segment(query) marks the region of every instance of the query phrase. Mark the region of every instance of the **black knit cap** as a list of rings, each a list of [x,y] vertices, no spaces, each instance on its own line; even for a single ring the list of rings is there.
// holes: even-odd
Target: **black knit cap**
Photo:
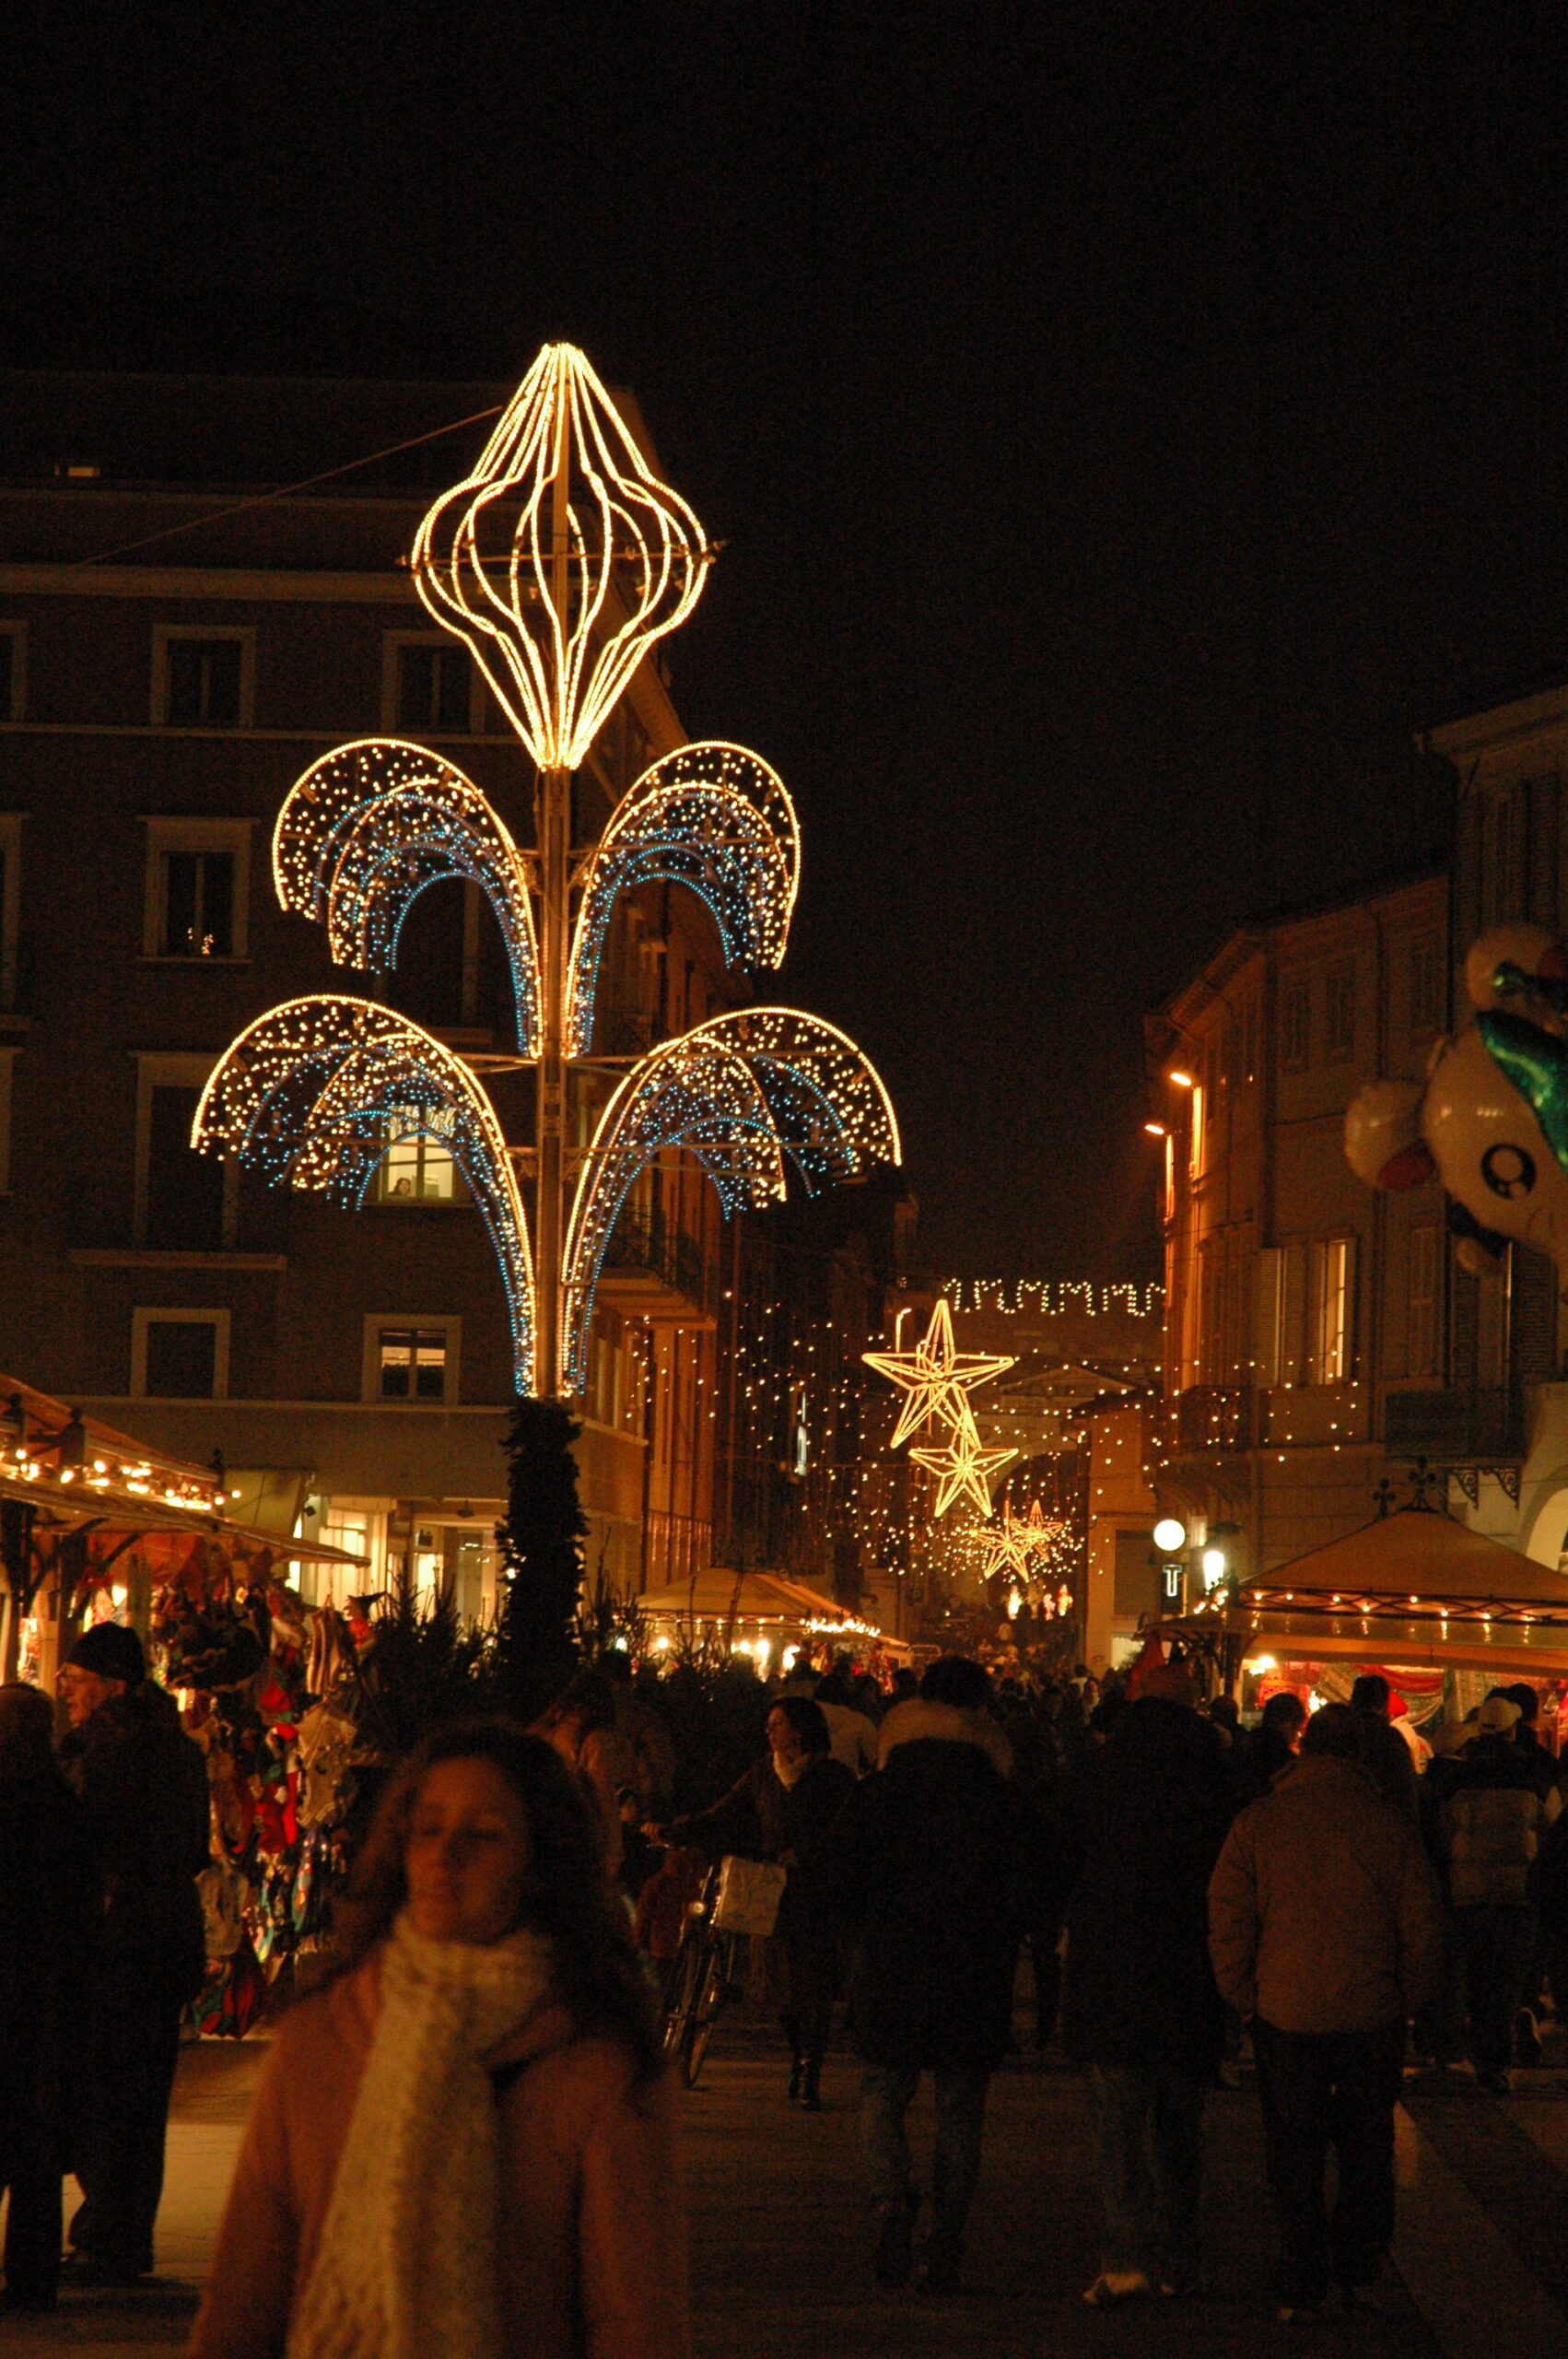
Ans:
[[[105,1621],[86,1631],[74,1644],[67,1658],[69,1664],[105,1678],[119,1679],[131,1687],[142,1684],[146,1677],[146,1663],[141,1641],[135,1630]]]

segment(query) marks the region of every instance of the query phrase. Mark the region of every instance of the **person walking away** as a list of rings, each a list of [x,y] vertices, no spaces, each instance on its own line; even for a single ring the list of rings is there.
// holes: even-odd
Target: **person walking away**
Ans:
[[[914,2268],[914,2228],[919,2207],[905,2120],[923,2071],[934,2075],[936,2118],[931,2227],[922,2251],[922,2285],[933,2294],[958,2291],[966,2221],[979,2175],[988,2083],[1009,2045],[1015,1962],[1045,1868],[1030,1813],[953,1705],[914,1702],[895,1708],[900,1726],[880,1773],[859,1783],[836,1823],[829,1845],[828,1883],[851,1942],[848,2029],[863,2065],[860,2124],[876,2222],[875,2271],[883,2285],[907,2284]]]
[[[1208,1954],[1208,1884],[1233,1814],[1233,1776],[1223,1738],[1196,1710],[1196,1691],[1184,1669],[1164,1667],[1148,1674],[1086,1770],[1066,1813],[1074,1853],[1063,2001],[1064,2045],[1091,2071],[1104,2223],[1101,2268],[1084,2298],[1097,2307],[1159,2292],[1185,2295],[1199,2287],[1203,2097],[1216,2078],[1224,2043],[1224,2014]]]
[[[783,1863],[790,1872],[773,1937],[751,1942],[754,1993],[777,2007],[792,2058],[788,2096],[819,2109],[821,2074],[838,1976],[838,1943],[824,1875],[825,1841],[855,1781],[854,1773],[831,1754],[828,1725],[821,1707],[809,1697],[784,1695],[771,1707],[766,1726],[768,1750],[720,1801],[705,1810],[649,1829],[652,1839],[674,1848],[692,1848],[715,1860],[729,1853]]]
[[[684,2209],[676,2163],[673,2096],[661,2066],[657,2028],[624,1907],[605,1872],[598,1817],[581,1782],[547,1743],[508,1720],[457,1723],[429,1735],[390,1781],[339,1914],[328,1980],[283,2016],[261,2077],[187,2359],[381,2359],[388,2353],[505,2359],[689,2359]]]
[[[60,1774],[53,1757],[54,1712],[48,1697],[31,1686],[0,1685],[0,2187],[9,2191],[1,2308],[13,2312],[46,2312],[55,2308],[63,2229],[62,2183],[81,2098],[77,2071],[83,2023],[88,2014],[93,1950],[101,1896],[81,1807]]]
[[[1433,1757],[1433,1747],[1414,1726],[1407,1699],[1396,1691],[1390,1693],[1387,1714],[1390,1728],[1404,1743],[1410,1755],[1413,1767],[1418,1779],[1425,1775]]]
[[[848,1672],[837,1666],[816,1682],[814,1698],[825,1716],[835,1759],[848,1766],[857,1778],[876,1767],[878,1757],[878,1725],[857,1706]]]
[[[953,1727],[960,1729],[966,1740],[984,1750],[1001,1777],[1012,1778],[1014,1767],[1012,1747],[991,1708],[991,1682],[983,1665],[965,1656],[942,1656],[930,1663],[921,1676],[917,1700],[896,1704],[883,1719],[878,1733],[878,1760],[884,1764],[910,1725],[932,1725],[920,1708],[940,1704],[953,1716]]]
[[[633,1788],[634,1773],[627,1748],[621,1734],[617,1694],[611,1681],[596,1669],[579,1672],[537,1719],[533,1732],[544,1738],[583,1782],[600,1825],[607,1871],[614,1879],[621,1870],[624,1848],[622,1796]]]
[[[105,1891],[88,2018],[89,2105],[78,2130],[74,2168],[85,2199],[70,2224],[76,2283],[132,2284],[154,2267],[154,2224],[162,2191],[167,2118],[178,2053],[181,2012],[202,1989],[205,1973],[205,1929],[196,1884],[210,1856],[209,1793],[204,1755],[181,1728],[174,1700],[148,1676],[141,1641],[131,1629],[103,1622],[77,1637],[58,1677],[69,1725],[60,1748],[61,1767],[78,1798]]]
[[[1561,1813],[1557,1786],[1541,1778],[1535,1761],[1515,1742],[1520,1708],[1509,1696],[1494,1692],[1480,1705],[1476,1739],[1451,1777],[1440,1817],[1448,1869],[1448,1894],[1466,1973],[1471,2056],[1479,2083],[1495,2095],[1508,2095],[1515,2019],[1525,1999],[1536,1950],[1538,1925],[1528,1881],[1543,1837]]]
[[[1347,2310],[1363,2307],[1391,2240],[1394,2218],[1394,2109],[1401,2084],[1407,2019],[1433,1994],[1441,1965],[1441,1914],[1436,1884],[1412,1821],[1377,1791],[1362,1765],[1363,1735],[1350,1707],[1327,1705],[1307,1722],[1296,1768],[1235,1820],[1210,1883],[1210,1950],[1221,1994],[1252,2026],[1269,2178],[1280,2248],[1274,2289],[1281,2320],[1315,2314],[1334,2284]],[[1326,2208],[1325,2170],[1332,2145],[1339,2180],[1332,2218]]]
[[[1245,1767],[1244,1796],[1246,1801],[1259,1799],[1270,1791],[1283,1769],[1293,1766],[1301,1736],[1308,1717],[1305,1706],[1293,1690],[1281,1689],[1268,1697],[1254,1732]]]
[[[1362,1764],[1379,1791],[1415,1822],[1419,1821],[1420,1810],[1415,1766],[1409,1747],[1392,1727],[1389,1720],[1390,1683],[1379,1672],[1358,1675],[1352,1686],[1349,1707],[1356,1716]]]

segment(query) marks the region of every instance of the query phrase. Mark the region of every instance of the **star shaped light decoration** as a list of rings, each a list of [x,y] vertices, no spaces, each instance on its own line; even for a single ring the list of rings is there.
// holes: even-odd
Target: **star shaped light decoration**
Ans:
[[[932,1416],[947,1421],[960,1437],[965,1425],[978,1446],[967,1392],[1017,1364],[1013,1356],[959,1353],[956,1349],[948,1301],[943,1297],[935,1305],[926,1333],[911,1352],[863,1353],[863,1362],[907,1394],[888,1448],[895,1449]],[[989,1513],[989,1499],[977,1495],[982,1513]],[[913,1450],[910,1455],[924,1464],[928,1460]]]
[[[934,1520],[942,1517],[961,1495],[970,1498],[983,1516],[989,1514],[991,1503],[986,1479],[1017,1454],[1012,1449],[982,1449],[973,1416],[965,1400],[961,1422],[956,1422],[952,1441],[945,1448],[911,1448],[909,1459],[938,1477],[938,1489],[933,1512]]]
[[[990,1544],[983,1567],[982,1578],[988,1579],[1000,1573],[1011,1570],[1016,1578],[1025,1577],[1032,1551],[1027,1540],[1028,1523],[1020,1523],[1013,1516],[1010,1500],[1004,1499],[1001,1517],[988,1526],[986,1535]],[[1038,1504],[1037,1500],[1032,1504],[1032,1514],[1038,1515]]]

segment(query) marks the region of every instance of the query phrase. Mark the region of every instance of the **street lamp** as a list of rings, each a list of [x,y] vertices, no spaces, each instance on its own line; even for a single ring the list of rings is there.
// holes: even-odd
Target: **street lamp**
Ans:
[[[1176,1555],[1186,1546],[1188,1538],[1187,1527],[1176,1517],[1166,1515],[1154,1524],[1152,1536],[1157,1548],[1166,1555]]]

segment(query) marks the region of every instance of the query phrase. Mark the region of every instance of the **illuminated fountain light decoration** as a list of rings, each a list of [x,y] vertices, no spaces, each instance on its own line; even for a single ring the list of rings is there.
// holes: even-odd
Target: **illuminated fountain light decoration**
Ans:
[[[475,884],[486,896],[503,936],[512,979],[520,1052],[537,1054],[540,1011],[538,951],[525,863],[506,827],[483,793],[452,764],[419,745],[391,739],[370,739],[337,747],[305,771],[285,800],[274,832],[273,863],[275,889],[284,910],[326,922],[332,957],[338,964],[385,973],[395,967],[402,927],[415,898],[431,885],[453,878]]]
[[[565,1359],[568,1381],[581,1384],[597,1281],[618,1215],[639,1174],[663,1151],[679,1147],[691,1152],[714,1182],[726,1214],[783,1200],[788,1157],[812,1191],[860,1176],[875,1164],[901,1161],[896,1119],[885,1088],[869,1061],[837,1027],[799,1011],[767,1006],[720,1015],[655,1049],[628,1074],[604,1109],[579,1180],[566,1247]]]
[[[652,472],[585,356],[573,346],[544,346],[470,475],[435,503],[419,528],[411,558],[415,586],[432,618],[463,640],[541,770],[575,770],[650,645],[683,623],[700,593],[711,555],[692,509]]]
[[[350,1207],[361,1204],[378,1168],[393,1146],[411,1136],[431,1137],[452,1158],[485,1219],[498,1261],[509,1308],[518,1391],[532,1388],[533,1355],[533,1285],[527,1226],[509,1157],[487,1096],[462,1061],[420,1027],[373,1002],[347,996],[313,995],[283,1003],[252,1024],[228,1048],[209,1078],[198,1104],[191,1143],[200,1152],[234,1155],[272,1182],[329,1192]]]
[[[861,1355],[864,1363],[907,1395],[888,1447],[895,1449],[933,1416],[958,1428],[974,1424],[967,1393],[1017,1364],[1013,1356],[959,1353],[956,1348],[949,1306],[945,1297],[938,1300],[924,1335],[911,1352],[873,1352]],[[984,1500],[982,1512],[989,1513],[989,1497]]]
[[[599,964],[616,898],[623,891],[649,882],[685,884],[701,897],[716,920],[727,965],[776,968],[782,963],[799,882],[800,836],[790,798],[775,772],[755,754],[725,743],[703,743],[685,745],[652,764],[624,798],[588,863],[572,945],[567,1022],[568,1053],[588,1055]]]
[[[596,1284],[616,1218],[637,1177],[661,1152],[687,1148],[708,1171],[728,1211],[780,1199],[790,1161],[813,1191],[902,1158],[888,1093],[861,1052],[829,1023],[771,1005],[717,1016],[652,1050],[626,1074],[582,1150],[561,1067],[591,1067],[592,1001],[616,896],[654,880],[689,886],[712,910],[728,962],[766,968],[782,959],[798,885],[800,839],[788,792],[766,762],[732,745],[691,745],[659,759],[636,784],[573,875],[569,779],[649,646],[689,613],[712,556],[687,505],[656,478],[581,352],[556,345],[544,348],[473,471],[421,523],[411,559],[415,588],[433,617],[464,641],[539,768],[537,851],[522,852],[485,795],[453,765],[422,746],[387,738],[351,742],[310,766],[285,802],[274,838],[274,880],[283,909],[325,924],[334,961],[380,973],[392,969],[410,907],[429,886],[453,877],[479,886],[497,921],[511,964],[520,1056],[534,1065],[535,1129],[528,1148],[509,1148],[476,1071],[419,1027],[364,998],[325,996],[290,1002],[258,1020],[230,1047],[203,1094],[192,1136],[198,1151],[235,1154],[273,1180],[359,1202],[392,1146],[424,1134],[446,1148],[486,1220],[503,1273],[519,1392],[581,1387]],[[520,1161],[530,1173],[532,1232],[516,1178]],[[570,1170],[579,1176],[569,1223],[564,1203]],[[553,1240],[535,1270],[531,1238]]]
[[[983,1516],[989,1516],[991,1505],[989,1480],[1017,1453],[1009,1448],[988,1449],[981,1445],[974,1418],[965,1402],[962,1420],[955,1426],[951,1441],[942,1447],[916,1447],[909,1449],[910,1460],[936,1476],[938,1487],[932,1513],[939,1520],[961,1496],[969,1498]]]

